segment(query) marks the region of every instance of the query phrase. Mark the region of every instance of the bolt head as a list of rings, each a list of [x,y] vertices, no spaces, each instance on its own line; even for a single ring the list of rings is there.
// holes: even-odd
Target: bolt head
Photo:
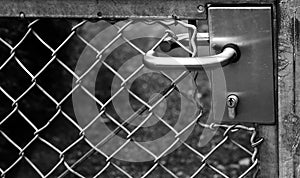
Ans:
[[[197,10],[199,13],[203,13],[205,11],[205,7],[203,5],[199,5],[197,6]]]

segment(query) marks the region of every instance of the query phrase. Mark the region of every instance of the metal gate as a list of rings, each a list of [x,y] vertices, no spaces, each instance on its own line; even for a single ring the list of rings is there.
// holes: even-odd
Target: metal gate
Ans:
[[[54,1],[48,0],[43,3],[34,0],[12,1],[4,1],[0,10],[0,94],[0,177],[198,177],[272,177],[299,177],[298,152],[297,80],[298,19],[297,8],[299,2],[250,1],[236,2],[227,2],[167,1],[163,3],[156,0],[147,2],[139,1]],[[212,97],[211,72],[203,70],[189,71],[184,68],[176,71],[153,71],[145,66],[142,59],[148,51],[157,50],[161,55],[189,57],[207,55],[208,47],[195,48],[193,44],[198,38],[206,45],[208,40],[207,7],[214,4],[250,5],[254,6],[267,5],[273,8],[274,35],[279,32],[278,45],[274,36],[274,49],[278,49],[278,59],[275,63],[275,84],[274,91],[279,93],[276,124],[266,125],[251,123],[222,123],[211,120],[213,114],[211,103]]]

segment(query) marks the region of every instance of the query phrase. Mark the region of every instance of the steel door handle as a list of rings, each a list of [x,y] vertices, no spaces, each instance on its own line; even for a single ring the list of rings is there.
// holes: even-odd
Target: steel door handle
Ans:
[[[183,69],[185,68],[189,70],[202,70],[203,68],[208,69],[214,68],[222,66],[225,66],[231,63],[237,62],[240,56],[240,52],[238,46],[233,44],[228,44],[223,47],[223,48],[222,52],[218,54],[210,56],[196,57],[162,57],[154,56],[154,50],[150,50],[144,55],[143,62],[146,67],[153,70],[170,70]]]

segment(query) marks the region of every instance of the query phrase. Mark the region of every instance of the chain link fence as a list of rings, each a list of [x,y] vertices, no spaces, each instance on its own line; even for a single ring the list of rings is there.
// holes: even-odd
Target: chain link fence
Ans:
[[[119,69],[127,59],[136,56],[142,56],[150,49],[159,50],[158,46],[166,39],[171,39],[180,46],[177,53],[188,56],[195,56],[196,52],[190,43],[183,42],[177,39],[178,34],[172,29],[178,26],[191,34],[196,33],[196,26],[189,24],[185,21],[171,19],[167,20],[130,20],[119,23],[113,19],[109,21],[95,21],[72,19],[38,19],[26,18],[23,13],[19,19],[2,19],[0,34],[1,51],[0,58],[0,98],[1,102],[0,109],[1,113],[0,124],[0,177],[187,177],[255,177],[259,169],[259,161],[257,157],[258,147],[262,140],[258,138],[256,129],[254,125],[236,125],[212,123],[208,121],[211,96],[209,86],[209,78],[204,71],[194,72],[184,71],[174,78],[166,72],[149,73],[137,78],[138,73],[146,68],[141,62],[142,58],[134,58],[138,62],[124,75]],[[78,91],[84,93],[92,102],[96,103],[99,114],[83,125],[77,118],[72,103],[72,95]],[[180,97],[186,98],[189,102],[195,105],[196,114],[195,118],[189,118],[187,123],[178,130],[175,125],[180,112]],[[127,92],[134,113],[124,119],[120,118],[112,102],[123,92]],[[132,40],[127,38],[128,31],[137,28],[136,24],[147,27],[150,31],[156,31],[159,27],[164,33],[159,34],[157,38],[140,38]],[[154,140],[169,132],[173,135],[172,143],[163,143],[163,149],[157,154],[153,149],[142,144],[148,140]],[[146,154],[151,159],[143,162],[116,159],[121,152],[125,154],[131,152]],[[101,65],[97,77],[95,94],[85,87],[84,78],[95,71],[94,67]],[[84,48],[92,54],[83,71],[76,70],[77,61]],[[96,126],[97,122],[104,123],[112,131],[96,142],[92,138],[97,137]],[[116,33],[112,32],[102,41],[97,42],[102,44],[102,49],[90,40],[109,27],[114,28]],[[182,92],[178,86],[188,76],[192,76],[194,91]],[[115,146],[111,146],[110,140],[117,136],[125,140]],[[128,143],[134,144],[137,150],[127,150]],[[112,50],[112,46],[121,40],[122,44]],[[207,138],[214,134],[208,143],[203,144]],[[164,108],[164,114],[160,114],[160,107]],[[188,138],[181,137],[189,131]],[[112,84],[114,79],[118,80],[117,84]],[[155,120],[150,127],[145,126]],[[212,132],[204,132],[205,129]],[[109,150],[110,154],[103,150]],[[132,85],[128,86],[131,81]]]

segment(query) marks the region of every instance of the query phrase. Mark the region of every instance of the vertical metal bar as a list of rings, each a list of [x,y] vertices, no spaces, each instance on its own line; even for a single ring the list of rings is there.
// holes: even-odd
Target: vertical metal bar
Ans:
[[[299,18],[296,13],[297,8],[300,4],[300,0],[290,1],[285,1],[281,0],[278,5],[279,9],[278,43],[278,68],[278,85],[277,83],[278,91],[278,144],[279,166],[279,177],[285,178],[292,177],[299,177],[297,170],[299,167],[299,152],[299,143],[300,139],[299,130],[300,125],[299,110],[299,102],[297,98],[299,94],[300,90],[297,86],[299,83],[298,77],[300,74],[299,64],[297,60],[297,36],[299,36],[299,27],[297,24]]]
[[[264,141],[261,145],[259,151],[260,164],[258,177],[271,177],[278,178],[279,176],[279,154],[280,154],[278,146],[279,146],[278,139],[278,120],[279,115],[280,114],[276,113],[275,124],[277,125],[262,125],[258,126],[258,131],[259,136],[263,137]],[[280,47],[277,36],[279,31],[277,28],[278,28],[277,23],[279,23],[275,17],[273,20],[273,32],[274,42],[273,46],[274,52],[274,69],[275,77],[275,83],[274,87],[275,91],[275,94],[279,92],[279,84],[278,80],[279,76],[278,70],[279,72],[279,67],[278,48]],[[279,98],[277,98],[278,99],[274,101],[278,103],[275,106],[279,107],[273,112],[277,112],[280,110],[279,105]],[[274,10],[277,17],[280,15],[277,15],[276,9],[272,9]],[[276,7],[277,5],[273,6]],[[278,96],[279,97],[279,93]]]

